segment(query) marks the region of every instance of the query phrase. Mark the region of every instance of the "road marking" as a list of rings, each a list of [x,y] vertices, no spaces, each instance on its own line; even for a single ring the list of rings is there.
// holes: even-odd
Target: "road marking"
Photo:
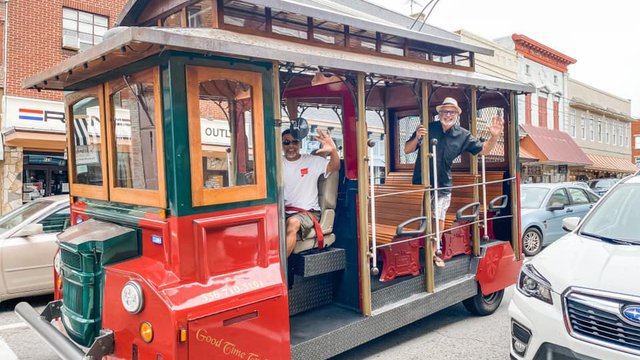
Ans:
[[[20,322],[16,323],[0,326],[0,331],[1,331],[18,328],[28,327],[29,326],[25,323],[23,322]]]
[[[4,341],[1,337],[0,340],[0,358],[4,360],[16,360],[18,359],[16,355],[15,354]]]

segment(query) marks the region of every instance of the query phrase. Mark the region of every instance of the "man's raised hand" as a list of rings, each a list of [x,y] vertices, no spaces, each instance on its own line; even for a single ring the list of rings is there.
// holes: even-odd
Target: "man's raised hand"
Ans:
[[[330,154],[334,151],[337,151],[337,148],[333,140],[330,135],[331,135],[328,130],[326,135],[318,128],[317,133],[318,135],[314,138],[321,143],[321,148],[315,151],[316,154]]]

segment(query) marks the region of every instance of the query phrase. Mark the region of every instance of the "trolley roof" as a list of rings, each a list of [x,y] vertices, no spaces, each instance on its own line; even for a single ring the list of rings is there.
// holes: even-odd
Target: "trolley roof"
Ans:
[[[219,29],[205,28],[196,29],[143,27],[121,27],[99,44],[23,81],[23,88],[62,90],[76,90],[84,86],[83,82],[97,76],[104,74],[110,70],[168,50],[179,50],[214,55],[228,55],[259,60],[289,62],[299,65],[322,66],[328,68],[377,74],[383,76],[427,80],[450,84],[461,84],[524,92],[533,92],[535,88],[526,84],[505,80],[476,72],[412,62],[401,59],[395,59],[334,49],[323,48],[320,52],[314,45],[296,43],[277,39]]]
[[[459,50],[461,52],[469,51],[480,54],[492,56],[494,50],[461,42],[456,34],[431,26],[425,28],[429,33],[409,29],[413,22],[411,18],[360,0],[243,0],[244,2],[289,12],[319,19],[323,19],[357,28],[374,32],[378,32]],[[152,0],[129,0],[119,17],[118,24],[122,26],[135,26],[138,17],[144,9]],[[417,30],[423,25],[418,21],[416,28]]]

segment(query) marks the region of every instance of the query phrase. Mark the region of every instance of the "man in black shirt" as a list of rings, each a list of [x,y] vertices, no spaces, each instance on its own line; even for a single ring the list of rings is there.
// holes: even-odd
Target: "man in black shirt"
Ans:
[[[440,121],[429,123],[429,145],[432,139],[437,139],[436,153],[438,180],[438,188],[453,186],[452,180],[451,169],[454,160],[464,152],[468,152],[474,155],[481,154],[488,155],[495,146],[503,130],[503,119],[498,116],[493,117],[490,127],[490,138],[484,143],[472,136],[470,132],[458,125],[458,118],[462,112],[455,98],[447,97],[442,104],[436,107]],[[439,223],[439,228],[443,230],[445,217],[451,201],[451,189],[446,189],[438,190],[438,204],[433,203],[434,198],[432,195],[432,210],[433,216]],[[418,150],[423,142],[423,137],[428,131],[420,124],[415,132],[405,144],[404,151],[408,154]],[[413,184],[422,184],[420,151],[418,153],[413,174]],[[444,264],[442,259],[434,255],[434,263],[441,268]],[[434,186],[434,170],[430,172],[430,184]],[[433,163],[431,158],[429,168],[433,170]]]

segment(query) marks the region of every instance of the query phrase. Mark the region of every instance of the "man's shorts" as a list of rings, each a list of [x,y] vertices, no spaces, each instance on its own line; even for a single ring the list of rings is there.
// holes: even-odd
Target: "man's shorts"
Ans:
[[[311,215],[315,217],[319,222],[320,218],[320,211],[312,211],[306,212],[302,212],[287,214],[285,214],[285,218],[288,219],[292,217],[298,218],[301,224],[301,228],[300,233],[301,237],[297,240],[305,239],[308,235],[311,230],[315,228],[315,223],[311,216]]]
[[[432,209],[432,217],[438,220],[444,221],[446,216],[447,211],[450,206],[451,202],[451,193],[445,194],[438,193],[438,206],[436,211],[435,197],[432,193],[431,199]]]

